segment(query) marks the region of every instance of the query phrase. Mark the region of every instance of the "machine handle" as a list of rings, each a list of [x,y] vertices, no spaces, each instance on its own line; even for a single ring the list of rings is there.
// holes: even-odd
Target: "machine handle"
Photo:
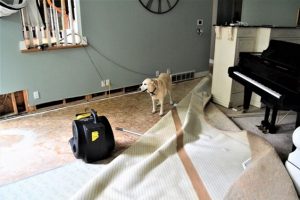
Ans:
[[[97,112],[93,109],[91,109],[91,114],[93,118],[94,124],[97,124],[98,123],[98,119]]]

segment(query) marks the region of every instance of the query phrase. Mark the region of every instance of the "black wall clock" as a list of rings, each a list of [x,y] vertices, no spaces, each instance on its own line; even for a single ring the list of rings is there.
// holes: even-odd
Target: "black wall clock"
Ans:
[[[139,0],[139,1],[142,5],[145,8],[149,11],[156,14],[163,14],[168,12],[174,8],[177,4],[179,0]]]

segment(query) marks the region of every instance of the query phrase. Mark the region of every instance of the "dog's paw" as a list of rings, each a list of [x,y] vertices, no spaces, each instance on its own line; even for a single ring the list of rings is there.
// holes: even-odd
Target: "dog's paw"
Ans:
[[[160,117],[164,116],[164,113],[160,113],[159,115]]]
[[[156,113],[156,110],[152,110],[152,114]]]

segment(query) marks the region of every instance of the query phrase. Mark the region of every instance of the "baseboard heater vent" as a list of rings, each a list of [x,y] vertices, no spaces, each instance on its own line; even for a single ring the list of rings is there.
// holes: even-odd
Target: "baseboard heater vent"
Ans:
[[[187,71],[185,72],[180,72],[175,74],[171,74],[172,80],[172,82],[180,82],[182,81],[194,79],[195,75],[195,71]]]

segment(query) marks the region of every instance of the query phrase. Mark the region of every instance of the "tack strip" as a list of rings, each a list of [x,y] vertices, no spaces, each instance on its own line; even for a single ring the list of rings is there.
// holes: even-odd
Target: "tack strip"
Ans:
[[[181,121],[178,115],[178,113],[176,108],[175,106],[172,110],[172,115],[176,130],[177,142],[177,147],[176,145],[177,152],[187,173],[199,199],[202,200],[211,200],[211,198],[208,193],[208,192],[194,166],[192,162],[184,148],[183,137],[183,133]]]

